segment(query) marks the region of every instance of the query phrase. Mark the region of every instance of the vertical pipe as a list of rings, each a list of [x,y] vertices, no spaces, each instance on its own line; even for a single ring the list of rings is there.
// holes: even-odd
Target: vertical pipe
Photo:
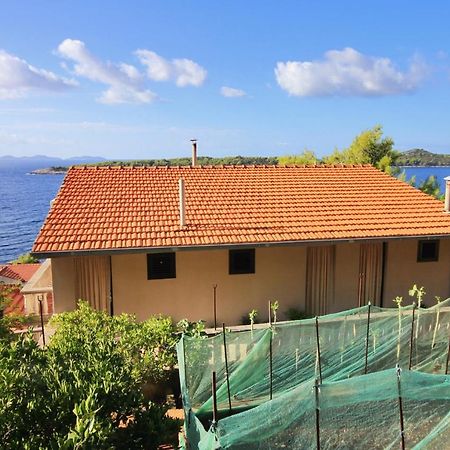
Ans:
[[[315,319],[316,336],[317,356],[318,360],[319,378],[321,384],[322,382],[322,377],[321,358],[320,346],[319,331],[319,326],[318,319],[317,315]]]
[[[230,388],[229,377],[228,360],[227,353],[226,338],[225,329],[225,325],[224,323],[222,324],[223,336],[224,355],[225,359],[225,369],[227,388],[229,409],[230,415],[232,412],[231,399]]]
[[[449,337],[448,349],[446,363],[445,374],[447,375],[449,371],[450,355],[450,334]]]
[[[197,164],[197,140],[195,139],[191,139],[192,147],[192,166],[196,166]]]
[[[416,305],[414,302],[413,308],[411,325],[410,344],[409,363],[408,371],[409,370],[411,370],[412,364],[412,358],[414,342],[414,325],[415,317]]]
[[[213,426],[215,426],[217,422],[217,405],[216,386],[216,373],[214,370],[212,373],[212,387],[213,407]]]
[[[446,212],[450,212],[450,176],[448,176],[444,178],[445,182],[445,191],[444,210]]]
[[[114,314],[113,292],[113,281],[112,262],[112,257],[111,255],[109,259],[110,269],[110,281],[109,279],[110,287],[110,315],[113,316]]]
[[[272,400],[273,396],[273,347],[272,342],[273,338],[273,334],[272,330],[270,330],[271,335],[270,333],[269,353],[269,399]]]
[[[214,284],[213,287],[213,300],[214,318],[214,330],[218,329],[217,328],[217,308],[216,301],[217,299],[216,294],[217,284]]]
[[[185,335],[182,336],[183,354],[184,367],[185,377],[185,386],[186,390],[188,389],[188,385],[187,378],[188,377],[187,368],[186,354],[185,347]]]
[[[44,346],[46,345],[45,336],[44,324],[43,317],[42,296],[43,298],[42,294],[38,296],[39,308],[40,317],[41,329],[43,343],[43,347]]]
[[[366,338],[365,355],[365,365],[364,374],[367,374],[368,368],[368,355],[369,343],[370,323],[371,301],[370,303],[369,301],[368,306],[367,326],[366,334]]]
[[[400,379],[401,375],[401,370],[399,366],[397,364],[397,376],[398,398],[399,411],[400,421],[401,442],[401,446],[402,450],[405,450],[405,444],[404,427],[403,406],[402,402],[401,389],[401,383]]]
[[[319,397],[319,386],[318,379],[316,378],[314,387],[315,395],[315,414],[316,436],[316,446],[317,450],[320,450],[320,418]]]
[[[383,307],[384,302],[385,286],[385,281],[387,262],[387,254],[388,246],[387,242],[383,242],[382,247],[382,264],[381,273],[380,294],[380,304],[379,302],[380,307]]]

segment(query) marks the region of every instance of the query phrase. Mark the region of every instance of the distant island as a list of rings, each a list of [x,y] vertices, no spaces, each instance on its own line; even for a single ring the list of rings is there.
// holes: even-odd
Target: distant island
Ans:
[[[433,153],[423,149],[412,149],[401,153],[395,163],[396,166],[450,166],[450,154],[439,154]]]
[[[434,166],[450,166],[450,155],[446,154],[436,154],[423,149],[412,149],[400,153],[394,165],[400,167],[403,166],[427,167]],[[220,158],[206,156],[198,157],[198,165],[277,165],[279,161],[278,157],[233,156]],[[131,160],[106,160],[86,163],[87,165],[102,166],[187,166],[191,164],[191,160],[188,156],[183,158],[161,159]],[[58,165],[46,168],[36,169],[31,171],[32,174],[44,175],[53,174],[63,174],[68,170],[69,166]]]
[[[254,157],[236,156],[219,158],[206,156],[202,156],[197,159],[198,165],[274,165],[278,164],[278,157]],[[95,163],[85,164],[92,166],[187,166],[191,164],[191,158],[187,157],[182,158],[162,159],[134,160],[117,160],[103,161]],[[54,166],[47,168],[34,170],[30,173],[37,174],[58,174],[65,173],[69,167],[61,166]]]

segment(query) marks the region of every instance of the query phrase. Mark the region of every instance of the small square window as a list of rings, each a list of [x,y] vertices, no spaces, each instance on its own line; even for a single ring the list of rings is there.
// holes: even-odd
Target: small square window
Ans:
[[[175,253],[157,253],[153,254],[147,254],[147,272],[148,280],[159,279],[176,278],[176,264]]]
[[[229,250],[229,274],[248,274],[255,273],[255,249],[241,249],[237,250]]]
[[[438,261],[439,255],[439,240],[423,240],[418,242],[418,251],[417,262],[429,262]]]

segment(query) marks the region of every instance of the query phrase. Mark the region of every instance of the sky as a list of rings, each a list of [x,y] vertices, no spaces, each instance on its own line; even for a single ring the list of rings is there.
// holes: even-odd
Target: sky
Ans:
[[[232,155],[267,156],[291,154],[311,149],[321,156],[348,145],[359,132],[380,124],[399,150],[421,148],[440,153],[450,153],[450,2],[409,0],[365,2],[357,1],[244,1],[179,0],[40,1],[4,0],[1,5],[0,24],[0,155],[29,156],[39,154],[63,157],[86,155],[118,159],[145,159],[190,156],[190,139],[197,138],[199,155],[218,156]]]

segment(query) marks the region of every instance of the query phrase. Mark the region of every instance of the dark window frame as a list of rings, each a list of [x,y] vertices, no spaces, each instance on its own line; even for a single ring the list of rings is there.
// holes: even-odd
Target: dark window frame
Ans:
[[[147,280],[176,279],[176,252],[162,252],[160,253],[151,253],[147,254]],[[161,271],[155,270],[155,267],[158,263],[162,265],[167,265]]]
[[[254,274],[256,269],[256,257],[254,248],[248,248],[246,249],[237,249],[229,250],[229,275],[235,275]]]
[[[437,238],[432,240],[418,240],[417,262],[435,262],[439,261],[439,248],[440,242]],[[424,256],[424,247],[428,244],[434,244],[435,248],[433,256]]]

